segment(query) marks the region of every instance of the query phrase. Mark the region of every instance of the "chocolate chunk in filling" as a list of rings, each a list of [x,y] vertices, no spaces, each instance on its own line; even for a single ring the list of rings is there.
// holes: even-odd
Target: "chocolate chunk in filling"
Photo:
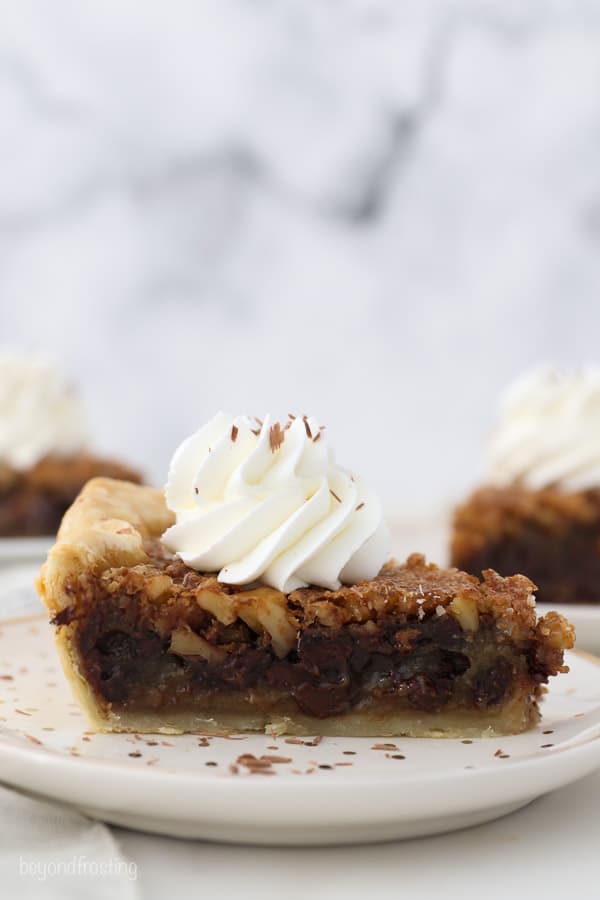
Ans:
[[[144,623],[143,604],[134,596],[98,600],[76,627],[77,640],[87,680],[105,702],[138,708],[163,708],[192,701],[200,695],[254,692],[254,699],[286,695],[305,714],[323,718],[361,707],[373,700],[401,702],[414,709],[435,713],[450,704],[489,709],[502,702],[510,693],[526,659],[506,638],[499,640],[491,617],[473,634],[465,633],[456,619],[447,614],[419,620],[402,614],[379,615],[378,620],[329,628],[313,622],[300,629],[295,646],[283,659],[275,654],[267,636],[257,634],[241,621],[225,626],[200,608],[182,624],[163,634]],[[185,631],[184,651],[174,649],[172,634],[183,626]],[[200,652],[184,652],[188,645],[193,649],[196,641]]]

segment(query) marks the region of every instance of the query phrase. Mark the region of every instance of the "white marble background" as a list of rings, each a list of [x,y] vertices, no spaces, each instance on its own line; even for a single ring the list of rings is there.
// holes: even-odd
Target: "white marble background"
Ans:
[[[482,444],[499,388],[524,367],[540,359],[572,364],[599,357],[600,301],[600,4],[592,2],[487,2],[244,0],[85,3],[2,1],[0,9],[0,345],[52,352],[81,385],[97,445],[141,463],[160,481],[175,443],[220,407],[236,411],[312,412],[326,422],[341,459],[369,476],[395,511],[429,507],[456,495],[477,477]]]

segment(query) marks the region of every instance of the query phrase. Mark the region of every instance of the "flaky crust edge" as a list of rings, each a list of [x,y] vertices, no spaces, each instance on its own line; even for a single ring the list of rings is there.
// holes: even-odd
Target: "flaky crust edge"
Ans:
[[[107,568],[136,565],[149,561],[143,543],[145,539],[159,535],[174,522],[173,514],[167,509],[162,490],[108,478],[94,478],[87,482],[76,500],[65,515],[57,535],[57,540],[41,570],[36,586],[42,601],[53,616],[72,602],[67,586],[90,569],[99,574]]]
[[[173,523],[173,516],[166,506],[162,491],[154,488],[102,477],[89,480],[64,517],[57,536],[57,542],[51,550],[36,582],[38,594],[52,617],[72,603],[72,586],[89,570],[99,573],[110,567],[133,566],[148,560],[143,544],[144,539],[161,533]],[[70,684],[75,698],[82,708],[91,725],[98,730],[106,729],[112,716],[101,708],[81,670],[79,653],[71,638],[70,628],[56,629],[55,643],[64,673]]]

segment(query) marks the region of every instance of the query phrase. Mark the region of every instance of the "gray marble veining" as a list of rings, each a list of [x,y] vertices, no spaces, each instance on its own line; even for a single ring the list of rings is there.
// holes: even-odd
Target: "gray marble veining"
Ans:
[[[71,4],[1,3],[0,54],[0,343],[57,355],[81,386],[98,446],[131,457],[161,481],[175,442],[219,408],[252,412],[311,411],[327,422],[340,459],[368,474],[394,511],[434,506],[457,494],[478,476],[481,450],[499,388],[523,368],[540,359],[573,364],[598,356],[600,265],[600,5],[592,2],[350,2],[210,2]]]

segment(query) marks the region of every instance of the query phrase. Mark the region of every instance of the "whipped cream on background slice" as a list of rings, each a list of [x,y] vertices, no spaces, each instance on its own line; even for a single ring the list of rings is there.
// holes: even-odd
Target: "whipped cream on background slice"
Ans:
[[[80,450],[86,442],[86,433],[82,408],[78,394],[61,372],[49,360],[10,353],[0,353],[0,462],[18,469],[28,468],[49,454],[67,456]]]
[[[555,485],[572,492],[600,487],[600,367],[590,366],[581,370],[570,372],[544,367],[528,372],[510,387],[503,402],[500,422],[492,438],[489,450],[489,473],[492,481],[503,484],[518,481],[534,489]]]
[[[221,413],[181,444],[172,459],[165,493],[168,506],[176,515],[176,523],[163,534],[162,542],[188,565],[202,572],[216,572],[223,583],[246,584],[259,581],[286,593],[311,584],[330,589],[374,577],[389,557],[391,537],[383,521],[381,503],[364,482],[337,465],[323,429],[314,418],[296,418],[281,425],[268,415],[262,424],[258,420]]]

